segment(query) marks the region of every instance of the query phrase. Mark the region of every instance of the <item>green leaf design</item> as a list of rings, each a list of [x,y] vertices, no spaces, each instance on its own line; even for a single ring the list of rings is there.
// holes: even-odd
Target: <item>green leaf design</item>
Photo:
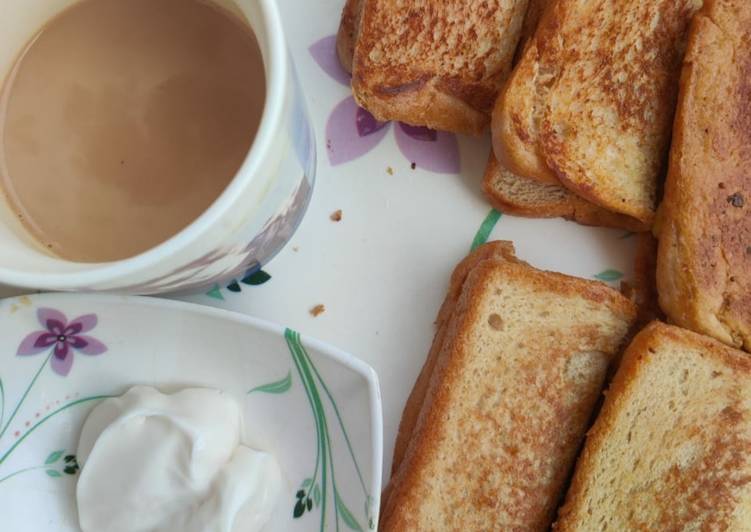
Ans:
[[[62,450],[55,451],[50,454],[45,461],[45,465],[49,465],[54,463],[58,461],[63,455],[64,453],[64,449]]]
[[[231,283],[227,285],[227,289],[232,292],[238,293],[242,291],[242,289],[236,280],[231,282]]]
[[[244,277],[241,281],[242,283],[247,285],[256,286],[261,285],[267,282],[271,279],[271,275],[266,272],[262,270],[257,271]]]
[[[358,531],[363,532],[363,530],[349,510],[341,499],[339,495],[337,490],[335,488],[335,502],[337,511],[342,518],[345,523],[350,529]]]
[[[305,479],[304,479],[301,485],[302,489],[306,489],[313,484],[313,479],[311,478],[307,478]]]
[[[286,392],[292,387],[292,380],[291,369],[285,378],[278,381],[259,386],[252,389],[247,392],[249,394],[256,392],[260,392],[274,394],[281,394]]]
[[[607,269],[595,275],[594,277],[602,281],[611,282],[619,280],[623,277],[623,273],[617,270],[611,269]]]
[[[321,494],[320,486],[321,485],[317,484],[314,486],[313,493],[313,497],[316,507],[320,506]]]
[[[62,475],[59,471],[52,469],[48,469],[45,471],[47,475],[51,477],[56,478],[62,477]]]
[[[92,401],[115,397],[110,395],[99,395],[82,398],[72,401],[60,407],[48,414],[33,425],[13,443],[10,447],[0,458],[0,465],[2,465],[23,442],[27,438],[38,428],[51,418],[70,408],[80,404]],[[49,358],[45,360],[45,365],[49,359]]]
[[[343,434],[363,489],[363,493],[366,499],[366,521],[369,528],[374,530],[375,522],[372,516],[372,500],[368,493],[335,400],[302,344],[299,333],[286,328],[285,337],[303,389],[311,406],[316,424],[318,449],[313,477],[312,491],[305,479],[302,486],[308,488],[307,494],[301,490],[297,496],[297,502],[293,510],[293,516],[297,517],[312,509],[311,500],[320,511],[320,525],[322,531],[326,526],[327,511],[334,510],[337,531],[340,523],[343,522],[349,530],[363,532],[363,528],[338,494],[328,422],[322,399],[326,397],[330,401]],[[327,478],[329,474],[333,495],[327,489]],[[319,458],[321,459],[320,482],[318,482]],[[317,383],[323,388],[324,396],[319,392]],[[326,502],[332,499],[331,508]]]
[[[215,285],[212,289],[208,291],[206,295],[214,299],[220,300],[224,300],[224,297],[221,292],[221,287],[220,289],[219,285]]]
[[[489,237],[502,215],[501,213],[494,209],[491,209],[482,223],[475,236],[471,245],[471,251],[473,251],[484,243],[486,243]]]

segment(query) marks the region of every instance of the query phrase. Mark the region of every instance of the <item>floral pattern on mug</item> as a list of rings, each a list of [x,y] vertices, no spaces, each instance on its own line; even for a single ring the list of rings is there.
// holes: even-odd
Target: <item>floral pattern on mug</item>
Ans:
[[[66,376],[71,370],[75,351],[87,355],[98,355],[107,351],[107,347],[100,341],[90,336],[82,334],[92,330],[97,324],[97,315],[89,314],[78,317],[69,322],[64,314],[58,310],[47,308],[40,308],[37,312],[37,318],[44,329],[30,333],[23,339],[17,351],[17,356],[26,356],[35,355],[52,349],[52,355],[50,359],[50,365],[53,371],[59,375]]]
[[[370,113],[357,105],[353,97],[349,96],[339,103],[330,114],[326,127],[326,145],[330,163],[335,166],[357,159],[374,149],[386,135],[391,124],[387,122],[380,122]],[[454,134],[398,123],[394,129],[395,140],[400,151],[414,166],[438,173],[454,174],[460,172],[460,157],[457,138]],[[315,43],[308,49],[316,63],[334,80],[345,86],[350,86],[350,75],[341,67],[336,54],[336,36],[326,36]]]

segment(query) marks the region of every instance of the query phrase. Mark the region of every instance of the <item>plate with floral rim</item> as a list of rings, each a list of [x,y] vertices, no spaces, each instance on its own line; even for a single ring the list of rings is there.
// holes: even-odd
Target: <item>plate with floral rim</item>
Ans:
[[[376,374],[369,366],[348,354],[292,330],[226,311],[162,299],[59,294],[0,299],[0,510],[3,531],[79,531],[75,501],[75,484],[81,466],[76,456],[77,438],[86,415],[102,399],[121,394],[134,384],[148,384],[167,392],[194,386],[222,389],[242,405],[245,444],[274,454],[280,464],[285,483],[267,530],[375,530],[377,522],[382,462],[382,423],[380,391]]]

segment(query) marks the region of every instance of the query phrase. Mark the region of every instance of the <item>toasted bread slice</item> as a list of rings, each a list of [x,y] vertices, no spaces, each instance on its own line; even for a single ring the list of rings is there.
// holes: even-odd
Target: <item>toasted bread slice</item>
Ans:
[[[532,39],[522,53],[522,58],[515,67],[505,87],[500,93],[493,110],[491,128],[494,154],[504,167],[514,174],[546,184],[560,184],[559,179],[546,163],[538,141],[541,124],[543,118],[545,94],[549,89],[553,74],[552,66],[542,65],[536,39]]]
[[[543,183],[519,176],[504,168],[491,153],[483,181],[483,191],[492,205],[500,211],[511,215],[534,218],[548,218],[561,217],[585,225],[621,228],[636,232],[647,231],[648,227],[636,219],[620,214],[613,213],[584,200],[560,185]]]
[[[659,178],[664,170],[678,85],[677,81],[688,25],[701,0],[659,0],[653,1],[576,0],[555,2],[547,11],[496,105],[493,124],[494,148],[499,159],[514,173],[549,183],[553,176],[578,195],[611,211],[626,214],[648,224],[653,220]]]
[[[342,13],[337,38],[337,53],[341,64],[347,72],[352,73],[352,66],[363,0],[346,0]],[[520,36],[515,56],[516,58],[520,57],[522,51],[533,35],[544,10],[551,0],[529,0],[527,10],[523,20]]]
[[[388,497],[384,500],[380,531],[433,530],[544,530],[550,525],[560,493],[601,390],[609,360],[615,355],[635,316],[634,304],[604,284],[534,269],[505,257],[501,260],[486,258],[470,269],[445,330],[422,405],[403,459],[391,481]]]
[[[528,0],[416,0],[406,3],[395,0],[352,0],[346,4],[339,35],[339,50],[346,68],[346,57],[355,42],[352,69],[353,77],[352,84],[355,100],[380,120],[397,120],[414,125],[478,135],[486,128],[496,95],[508,74],[519,36]]]
[[[681,89],[659,231],[658,286],[661,305],[672,322],[714,337],[728,344],[751,351],[751,69],[751,3],[744,0],[708,0],[705,7],[696,17],[692,28],[681,84]]]
[[[571,485],[554,531],[612,530],[616,531],[659,530],[748,530],[751,522],[751,359],[744,353],[728,347],[714,340],[683,329],[655,322],[638,334],[624,355],[622,363],[607,394],[600,414],[588,436]]]
[[[665,170],[683,50],[691,17],[701,5],[701,0],[619,1],[566,3],[562,28],[554,33],[566,44],[559,51],[562,68],[547,96],[547,109],[540,133],[540,142],[548,165],[568,188],[606,208],[629,215],[648,223],[653,220],[659,179]],[[604,21],[600,6],[604,4],[610,9]],[[587,89],[582,91],[582,80],[587,80]]]
[[[401,463],[414,430],[419,413],[424,401],[437,358],[443,346],[449,321],[453,315],[467,277],[476,266],[486,260],[505,260],[517,262],[512,243],[503,241],[494,241],[481,246],[470,254],[457,265],[451,277],[448,292],[436,319],[436,333],[427,358],[410,394],[404,409],[397,434],[392,463],[392,475],[397,471]]]

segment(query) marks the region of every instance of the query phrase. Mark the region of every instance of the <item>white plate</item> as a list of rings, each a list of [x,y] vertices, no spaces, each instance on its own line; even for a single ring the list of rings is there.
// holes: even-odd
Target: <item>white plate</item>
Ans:
[[[135,384],[149,384],[168,392],[192,385],[223,389],[243,405],[246,444],[276,454],[286,483],[268,531],[366,529],[375,527],[381,483],[382,421],[378,381],[373,369],[346,353],[278,327],[224,311],[157,299],[75,295],[43,295],[0,300],[0,531],[78,531],[75,503],[76,461],[74,457],[80,428],[88,412],[103,396],[120,394]],[[298,503],[300,489],[311,499],[310,506]],[[63,335],[65,341],[56,343],[52,335]]]

